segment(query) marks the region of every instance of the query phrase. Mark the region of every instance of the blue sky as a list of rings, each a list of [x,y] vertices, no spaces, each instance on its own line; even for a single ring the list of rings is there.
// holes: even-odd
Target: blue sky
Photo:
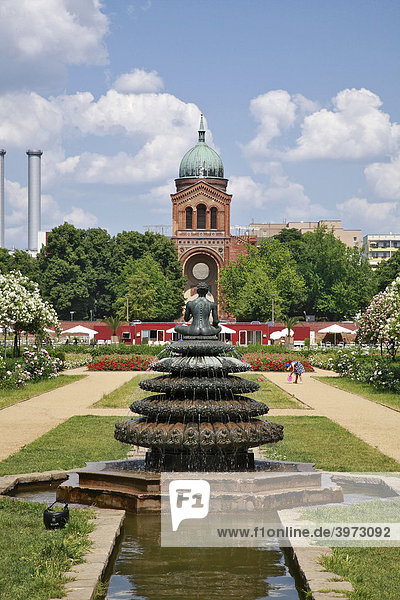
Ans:
[[[0,11],[0,147],[6,148],[6,246],[27,247],[27,148],[42,148],[42,230],[68,221],[79,227],[104,227],[109,233],[171,223],[170,197],[181,158],[196,142],[200,111],[207,118],[207,141],[221,154],[232,195],[232,225],[289,220],[342,219],[345,228],[361,228],[364,233],[400,232],[400,116],[399,47],[400,5],[399,1],[243,0],[107,0],[1,0]]]

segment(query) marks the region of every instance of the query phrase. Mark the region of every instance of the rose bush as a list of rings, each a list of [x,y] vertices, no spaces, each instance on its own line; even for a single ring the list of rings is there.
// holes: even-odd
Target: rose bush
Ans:
[[[262,353],[247,353],[243,355],[243,360],[250,364],[253,371],[274,371],[281,372],[286,370],[285,365],[286,363],[298,360],[304,367],[307,372],[313,372],[314,370],[309,361],[299,356],[286,354],[270,354],[270,355]]]
[[[89,371],[145,371],[156,358],[155,356],[147,355],[133,355],[129,356],[108,355],[97,357],[92,359],[88,366]]]
[[[341,376],[350,378],[352,380],[370,384],[378,390],[384,390],[400,392],[400,365],[387,358],[378,358],[359,355],[357,351],[340,351],[334,362],[334,370],[338,372]]]

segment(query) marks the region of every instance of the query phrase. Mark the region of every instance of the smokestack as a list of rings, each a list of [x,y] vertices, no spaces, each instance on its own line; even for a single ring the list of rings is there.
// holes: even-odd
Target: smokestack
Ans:
[[[36,252],[38,251],[38,233],[41,228],[41,155],[44,153],[40,150],[27,150],[28,160],[28,250]]]
[[[4,211],[5,202],[4,189],[4,155],[6,154],[6,150],[0,148],[0,249],[5,247],[5,232]]]

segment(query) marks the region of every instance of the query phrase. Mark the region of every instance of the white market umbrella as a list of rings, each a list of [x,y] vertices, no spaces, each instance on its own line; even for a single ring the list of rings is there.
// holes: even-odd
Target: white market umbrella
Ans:
[[[282,337],[285,337],[289,335],[288,330],[289,329],[285,328],[280,332],[282,335]],[[294,334],[294,330],[291,329],[290,332],[290,336],[291,338]]]
[[[93,338],[95,334],[99,333],[95,330],[79,325],[66,330],[62,331],[62,335],[67,334],[76,334],[80,335],[84,334],[89,335],[89,338]]]
[[[334,343],[336,346],[336,334],[340,333],[351,333],[351,334],[355,333],[354,331],[337,324],[334,324],[317,331],[319,332],[317,333],[326,333],[324,334],[333,333],[334,335]]]
[[[232,334],[236,333],[236,331],[222,324],[220,324],[221,330],[222,331],[219,333],[229,334],[227,333]]]

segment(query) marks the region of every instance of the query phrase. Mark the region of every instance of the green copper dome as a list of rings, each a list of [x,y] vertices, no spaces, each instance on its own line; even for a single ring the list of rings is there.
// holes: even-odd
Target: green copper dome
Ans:
[[[199,131],[199,136],[197,145],[187,152],[182,159],[179,170],[179,178],[207,177],[218,178],[224,178],[224,172],[222,160],[216,152],[205,143],[205,132],[202,114],[201,116]]]

